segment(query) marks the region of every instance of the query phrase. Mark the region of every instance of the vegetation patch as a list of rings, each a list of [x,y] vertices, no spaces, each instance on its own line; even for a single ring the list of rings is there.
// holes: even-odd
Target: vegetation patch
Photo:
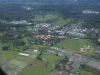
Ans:
[[[19,73],[16,75],[26,75],[30,74],[31,75],[31,74],[38,75],[47,75],[55,68],[54,65],[55,61],[59,60],[62,58],[60,57],[47,52],[46,52],[42,54],[42,58],[45,60],[40,61],[42,60],[36,60],[36,59],[31,62],[33,63],[29,63],[33,66],[28,65],[30,66],[28,66]],[[35,65],[34,63],[35,61]],[[38,63],[38,61],[39,61],[39,62]]]
[[[46,65],[46,63],[44,61],[35,59],[36,60],[34,60],[30,62],[30,66],[34,66],[39,67],[40,66],[41,67],[45,67]]]
[[[62,48],[60,49],[64,49],[70,51],[78,52],[79,51],[81,46],[84,45],[88,45],[92,46],[92,44],[89,40],[83,39],[73,40],[75,39],[66,38],[66,39],[59,42],[59,44],[58,42],[56,46]]]
[[[17,56],[15,59],[20,61],[27,62],[31,61],[32,59],[28,57],[22,56]]]
[[[27,63],[19,60],[12,59],[14,60],[12,60],[9,62],[7,63],[13,64],[19,66],[25,66],[26,64]]]
[[[5,62],[9,61],[18,55],[18,52],[10,50],[6,51],[3,51],[4,56],[3,54],[3,56],[5,60]]]

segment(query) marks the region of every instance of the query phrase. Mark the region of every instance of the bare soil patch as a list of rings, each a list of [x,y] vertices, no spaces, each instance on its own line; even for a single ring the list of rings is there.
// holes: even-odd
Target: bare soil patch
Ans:
[[[46,66],[46,63],[44,61],[35,59],[34,61],[33,59],[32,63],[31,61],[29,65],[32,66],[42,67]]]

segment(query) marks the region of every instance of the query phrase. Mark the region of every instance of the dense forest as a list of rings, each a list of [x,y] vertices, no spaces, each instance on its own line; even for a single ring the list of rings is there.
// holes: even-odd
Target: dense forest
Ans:
[[[63,3],[67,2],[74,3],[72,2],[84,3],[82,2],[87,3],[100,3],[100,0],[0,0],[0,2],[34,2],[47,3]]]
[[[3,3],[5,4],[1,4],[0,9],[0,15],[1,13],[0,18],[1,20],[9,22],[9,21],[16,20],[24,20],[22,19],[29,21],[35,17],[33,16],[37,15],[35,14],[44,15],[49,12],[57,12],[62,15],[62,16],[64,19],[69,18],[75,18],[75,22],[76,21],[80,20],[83,24],[83,27],[100,27],[100,20],[99,22],[100,18],[99,20],[100,13],[96,14],[85,14],[81,13],[84,11],[82,10],[87,10],[91,11],[100,12],[100,7],[99,9],[100,5],[99,4],[95,4],[83,3],[85,4],[81,3],[63,4],[34,4],[36,5],[32,4],[27,4],[19,3],[21,4],[17,3],[11,4],[7,3],[9,4]],[[32,8],[30,9],[32,10],[27,10],[28,7]],[[42,13],[39,13],[40,12]]]

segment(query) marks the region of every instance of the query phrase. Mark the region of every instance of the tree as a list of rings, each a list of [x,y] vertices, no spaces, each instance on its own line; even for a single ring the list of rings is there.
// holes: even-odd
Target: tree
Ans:
[[[8,46],[4,46],[3,45],[2,50],[8,50],[10,48]]]

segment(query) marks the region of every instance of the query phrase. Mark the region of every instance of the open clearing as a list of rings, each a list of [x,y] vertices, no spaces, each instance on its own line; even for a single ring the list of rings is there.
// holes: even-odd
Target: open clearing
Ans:
[[[36,60],[34,60],[30,62],[30,66],[34,66],[37,67],[35,66],[40,67],[38,66],[42,67],[45,67],[46,65],[46,63],[44,61],[35,59]]]

